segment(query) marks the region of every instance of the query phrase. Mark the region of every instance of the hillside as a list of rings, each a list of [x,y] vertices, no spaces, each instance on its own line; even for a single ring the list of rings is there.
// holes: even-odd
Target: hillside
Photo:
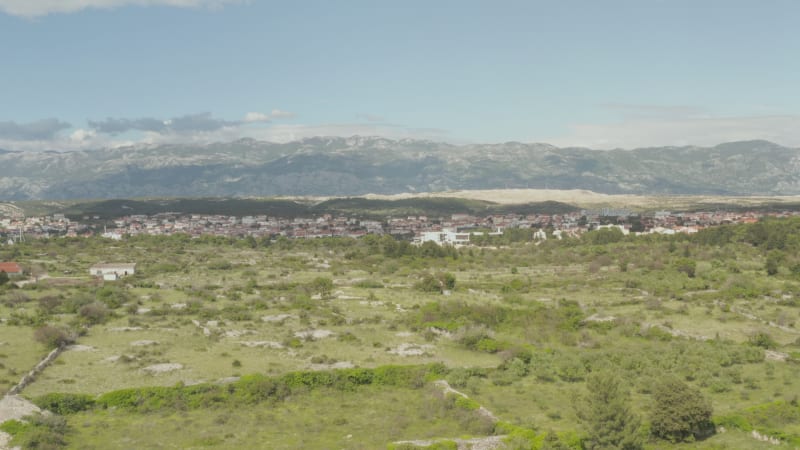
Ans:
[[[707,148],[689,146],[602,151],[580,148],[559,148],[544,144],[503,143],[459,146],[422,140],[392,140],[374,137],[328,138],[319,137],[281,144],[244,139],[235,142],[204,145],[177,145],[145,146],[71,152],[0,152],[0,199],[9,200],[152,197],[157,196],[188,197],[306,195],[342,196],[410,192],[439,192],[449,190],[517,188],[583,189],[606,194],[737,195],[800,195],[800,150],[762,141],[733,142]]]

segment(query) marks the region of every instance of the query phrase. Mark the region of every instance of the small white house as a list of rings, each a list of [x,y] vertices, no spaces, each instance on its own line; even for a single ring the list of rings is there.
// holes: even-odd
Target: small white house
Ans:
[[[96,276],[101,277],[105,280],[116,280],[122,277],[135,274],[135,263],[105,263],[103,264],[94,264],[89,270],[90,274]]]

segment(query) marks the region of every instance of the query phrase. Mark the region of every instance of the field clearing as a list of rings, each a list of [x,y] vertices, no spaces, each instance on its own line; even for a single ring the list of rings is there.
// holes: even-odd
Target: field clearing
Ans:
[[[342,392],[330,390],[313,391],[276,404],[233,409],[224,408],[163,414],[138,414],[112,410],[89,414],[77,414],[70,417],[76,433],[69,439],[76,444],[68,447],[77,449],[184,448],[220,448],[327,449],[333,448],[352,449],[384,448],[387,443],[395,440],[460,436],[470,434],[469,422],[462,417],[462,422],[450,411],[432,388],[424,390],[359,388],[356,392]],[[164,436],[170,436],[169,441],[164,441]],[[370,410],[375,414],[363,414]]]
[[[551,240],[539,246],[502,236],[485,247],[409,248],[396,255],[393,237],[291,241],[245,245],[245,240],[140,237],[113,243],[100,239],[27,243],[15,249],[21,262],[36,261],[50,271],[80,274],[97,261],[137,261],[136,275],[115,282],[31,283],[19,289],[3,286],[0,299],[0,337],[8,387],[51,348],[46,341],[34,339],[34,331],[49,327],[74,342],[21,393],[37,402],[56,392],[90,402],[134,388],[185,389],[212,387],[224,393],[252,375],[318,380],[348,374],[358,380],[369,370],[435,364],[452,387],[470,396],[460,411],[427,387],[409,389],[388,385],[291,390],[291,395],[236,406],[226,403],[198,409],[168,403],[145,410],[96,407],[66,413],[66,442],[73,448],[187,447],[246,448],[263,441],[271,448],[380,448],[393,441],[492,435],[494,430],[465,413],[482,405],[499,418],[506,430],[520,427],[534,442],[552,429],[574,448],[587,429],[577,412],[585,402],[588,381],[596,374],[612,373],[625,384],[631,409],[647,424],[653,412],[654,389],[664,380],[675,378],[713,405],[713,417],[733,428],[687,448],[713,448],[716,441],[728,448],[748,448],[750,430],[781,435],[786,443],[800,437],[800,409],[794,406],[800,393],[800,260],[794,250],[800,238],[770,238],[768,228],[762,239],[784,245],[780,251],[734,240],[716,246],[688,237],[628,237],[589,233],[585,239]],[[749,239],[754,234],[740,226],[730,239]],[[777,270],[766,273],[766,260],[779,257]],[[775,230],[787,230],[795,221],[776,221]]]

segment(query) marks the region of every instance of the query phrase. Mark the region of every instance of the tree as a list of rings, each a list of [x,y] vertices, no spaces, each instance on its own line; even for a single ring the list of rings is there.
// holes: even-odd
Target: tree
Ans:
[[[420,280],[415,285],[416,288],[424,292],[437,292],[441,293],[446,290],[452,290],[455,288],[456,280],[455,276],[448,272],[440,272],[436,274],[426,273],[422,273]]]
[[[639,431],[641,422],[639,418],[631,411],[628,392],[624,389],[617,374],[610,372],[592,373],[588,378],[587,383],[588,395],[584,396],[584,401],[578,407],[578,416],[588,432],[588,436],[585,442],[586,449],[609,449],[630,450],[641,449],[643,445],[643,439]]]
[[[771,276],[777,275],[779,271],[779,266],[783,258],[783,254],[777,251],[771,251],[767,256],[765,264],[765,269],[768,275]]]
[[[694,260],[687,258],[681,258],[676,261],[674,265],[677,271],[684,273],[690,278],[694,278],[696,270],[696,263]]]
[[[713,410],[709,401],[704,397],[700,391],[692,388],[682,381],[673,377],[668,377],[661,380],[655,387],[653,393],[653,404],[651,420],[651,432],[653,436],[673,442],[690,441],[708,436],[714,432],[714,426],[711,420]]]
[[[318,293],[322,298],[326,298],[330,296],[333,290],[333,282],[330,278],[324,277],[317,277],[312,281],[310,286],[312,291]]]
[[[4,271],[0,270],[0,286],[1,286],[9,282],[9,278],[8,274]]]

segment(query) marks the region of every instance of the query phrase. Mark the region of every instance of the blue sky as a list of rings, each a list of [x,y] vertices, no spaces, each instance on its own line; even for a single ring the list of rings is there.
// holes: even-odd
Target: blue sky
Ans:
[[[381,135],[394,138],[412,137],[461,143],[519,141],[608,148],[660,145],[711,145],[732,140],[765,139],[800,147],[800,32],[795,22],[800,15],[800,2],[791,0],[469,1],[399,1],[73,0],[0,0],[0,149],[65,150],[137,143],[226,141],[245,137],[283,141],[317,135]]]

